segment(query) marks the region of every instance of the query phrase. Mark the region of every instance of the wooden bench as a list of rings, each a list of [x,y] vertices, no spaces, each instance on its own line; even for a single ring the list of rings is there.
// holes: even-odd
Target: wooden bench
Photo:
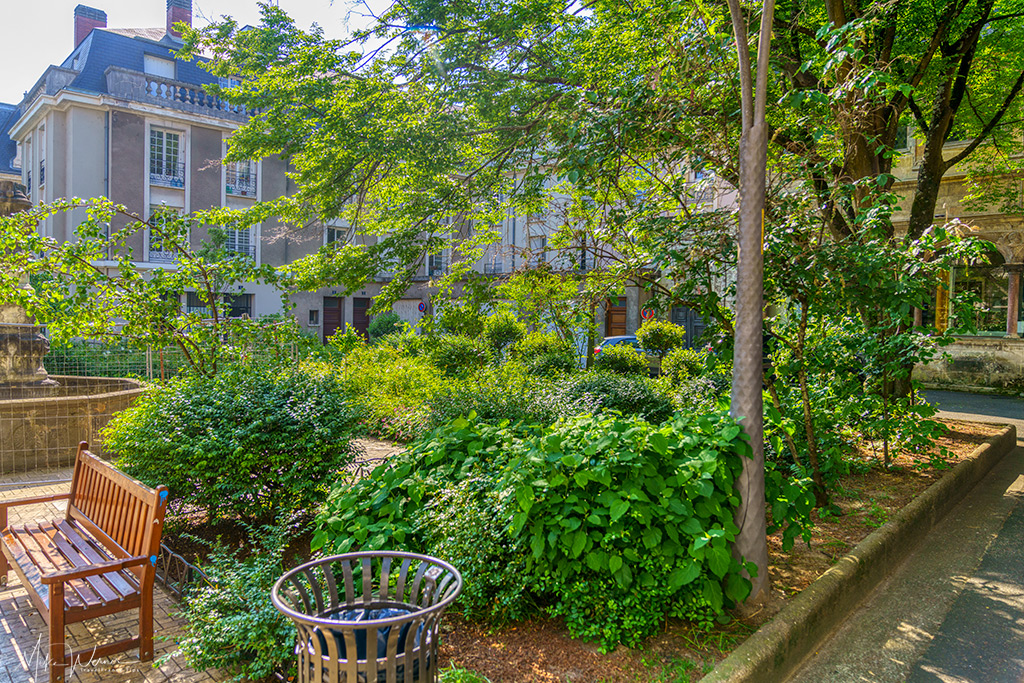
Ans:
[[[64,682],[68,667],[138,647],[141,662],[153,659],[153,585],[167,499],[167,487],[150,488],[120,472],[88,451],[87,442],[79,445],[70,493],[0,502],[0,579],[5,580],[12,567],[49,626],[49,670],[51,683]],[[73,653],[65,644],[65,625],[135,608],[139,609],[139,636]],[[8,524],[8,507],[68,500],[64,519],[13,526]]]

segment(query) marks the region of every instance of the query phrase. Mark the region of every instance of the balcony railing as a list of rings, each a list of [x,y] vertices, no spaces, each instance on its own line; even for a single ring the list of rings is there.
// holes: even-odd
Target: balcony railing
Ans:
[[[257,174],[255,170],[240,171],[229,167],[226,171],[226,192],[231,195],[238,196],[255,197],[257,190]]]
[[[229,244],[225,248],[226,252],[247,256],[252,259],[255,259],[256,255],[256,247],[253,243],[248,245],[244,244],[235,245]]]
[[[184,162],[169,162],[155,159],[151,159],[150,164],[150,184],[176,188],[183,188],[185,183],[185,166]]]
[[[176,252],[150,248],[148,255],[148,262],[153,263],[161,263],[172,264],[177,263]]]
[[[112,65],[105,71],[107,91],[113,96],[135,101],[146,102],[183,111],[239,121],[244,121],[253,113],[244,107],[230,104],[205,92],[202,86],[157,76]]]

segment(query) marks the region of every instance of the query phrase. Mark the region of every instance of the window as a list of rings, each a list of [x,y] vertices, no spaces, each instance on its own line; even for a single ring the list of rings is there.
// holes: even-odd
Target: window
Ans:
[[[531,236],[529,239],[529,247],[531,254],[531,261],[538,264],[546,262],[547,236]]]
[[[177,237],[176,232],[178,228],[173,221],[178,212],[165,206],[156,206],[151,207],[149,223],[152,227],[148,229],[149,234],[148,263],[176,263],[176,251],[171,238]]]
[[[252,236],[252,228],[236,229],[225,228],[226,235],[225,250],[230,252],[249,256],[251,258],[255,258],[255,245]]]
[[[308,326],[319,326],[319,309],[312,309],[309,311],[308,322]]]
[[[232,162],[227,164],[225,172],[225,187],[227,195],[255,197],[257,190],[257,170],[255,161],[248,161]]]
[[[222,317],[236,318],[246,316],[251,317],[252,301],[253,294],[222,294],[222,305],[219,312]],[[193,292],[187,292],[186,312],[190,314],[198,314],[206,317],[210,317],[209,303],[205,293]]]
[[[219,77],[218,82],[219,86],[223,88],[235,87],[240,86],[242,82],[240,78],[232,76],[233,77]]]
[[[428,275],[432,276],[444,274],[446,267],[446,261],[443,252],[435,254],[430,254],[428,257]]]
[[[158,57],[151,55],[144,55],[144,73],[163,78],[175,79],[175,64],[173,60]]]
[[[327,227],[325,230],[325,243],[328,244],[335,242],[341,242],[345,241],[348,230],[346,228],[332,227]]]
[[[953,275],[953,290],[956,295],[968,295],[973,302],[969,314],[971,323],[979,335],[1003,335],[1006,331],[1008,303],[1008,277],[1004,268],[994,266],[983,265],[955,268]]]
[[[150,183],[158,185],[179,188],[184,188],[185,174],[180,133],[153,128],[150,132]]]
[[[37,132],[39,160],[39,167],[38,184],[41,189],[44,186],[46,181],[45,176],[45,167],[46,147],[45,142],[46,138],[45,133],[45,128],[40,127]]]
[[[231,318],[248,317],[252,318],[252,301],[253,295],[244,293],[236,295],[224,294],[224,300],[227,315]]]
[[[504,272],[504,265],[502,256],[499,253],[489,258],[489,261],[484,263],[484,274],[499,274]]]

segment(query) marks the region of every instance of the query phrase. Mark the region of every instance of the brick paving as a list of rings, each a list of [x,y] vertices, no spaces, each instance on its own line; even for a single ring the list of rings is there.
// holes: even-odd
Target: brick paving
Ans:
[[[231,677],[219,672],[200,672],[188,668],[181,657],[170,656],[176,651],[175,637],[181,633],[183,619],[177,615],[179,603],[157,583],[154,592],[155,662],[140,662],[135,651],[78,663],[72,676],[67,679],[69,683],[99,683],[142,682],[207,683],[227,680]],[[0,585],[0,683],[45,683],[49,680],[46,659],[48,648],[47,627],[12,570],[8,585]],[[75,651],[129,637],[137,632],[137,609],[72,625],[66,628],[66,640]],[[72,468],[33,471],[0,477],[0,500],[67,492],[69,483],[37,485],[33,483],[70,480]],[[23,520],[51,519],[63,516],[65,502],[57,502],[10,509],[10,523],[16,524]]]

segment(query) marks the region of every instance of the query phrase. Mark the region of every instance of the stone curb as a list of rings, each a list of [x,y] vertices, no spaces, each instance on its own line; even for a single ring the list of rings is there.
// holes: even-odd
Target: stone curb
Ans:
[[[1010,425],[1001,433],[992,437],[900,511],[886,524],[872,533],[803,591],[775,617],[759,629],[703,679],[702,683],[778,683],[790,675],[806,656],[838,626],[863,598],[883,580],[915,547],[916,543],[989,472],[992,467],[1016,447],[1016,428]]]

